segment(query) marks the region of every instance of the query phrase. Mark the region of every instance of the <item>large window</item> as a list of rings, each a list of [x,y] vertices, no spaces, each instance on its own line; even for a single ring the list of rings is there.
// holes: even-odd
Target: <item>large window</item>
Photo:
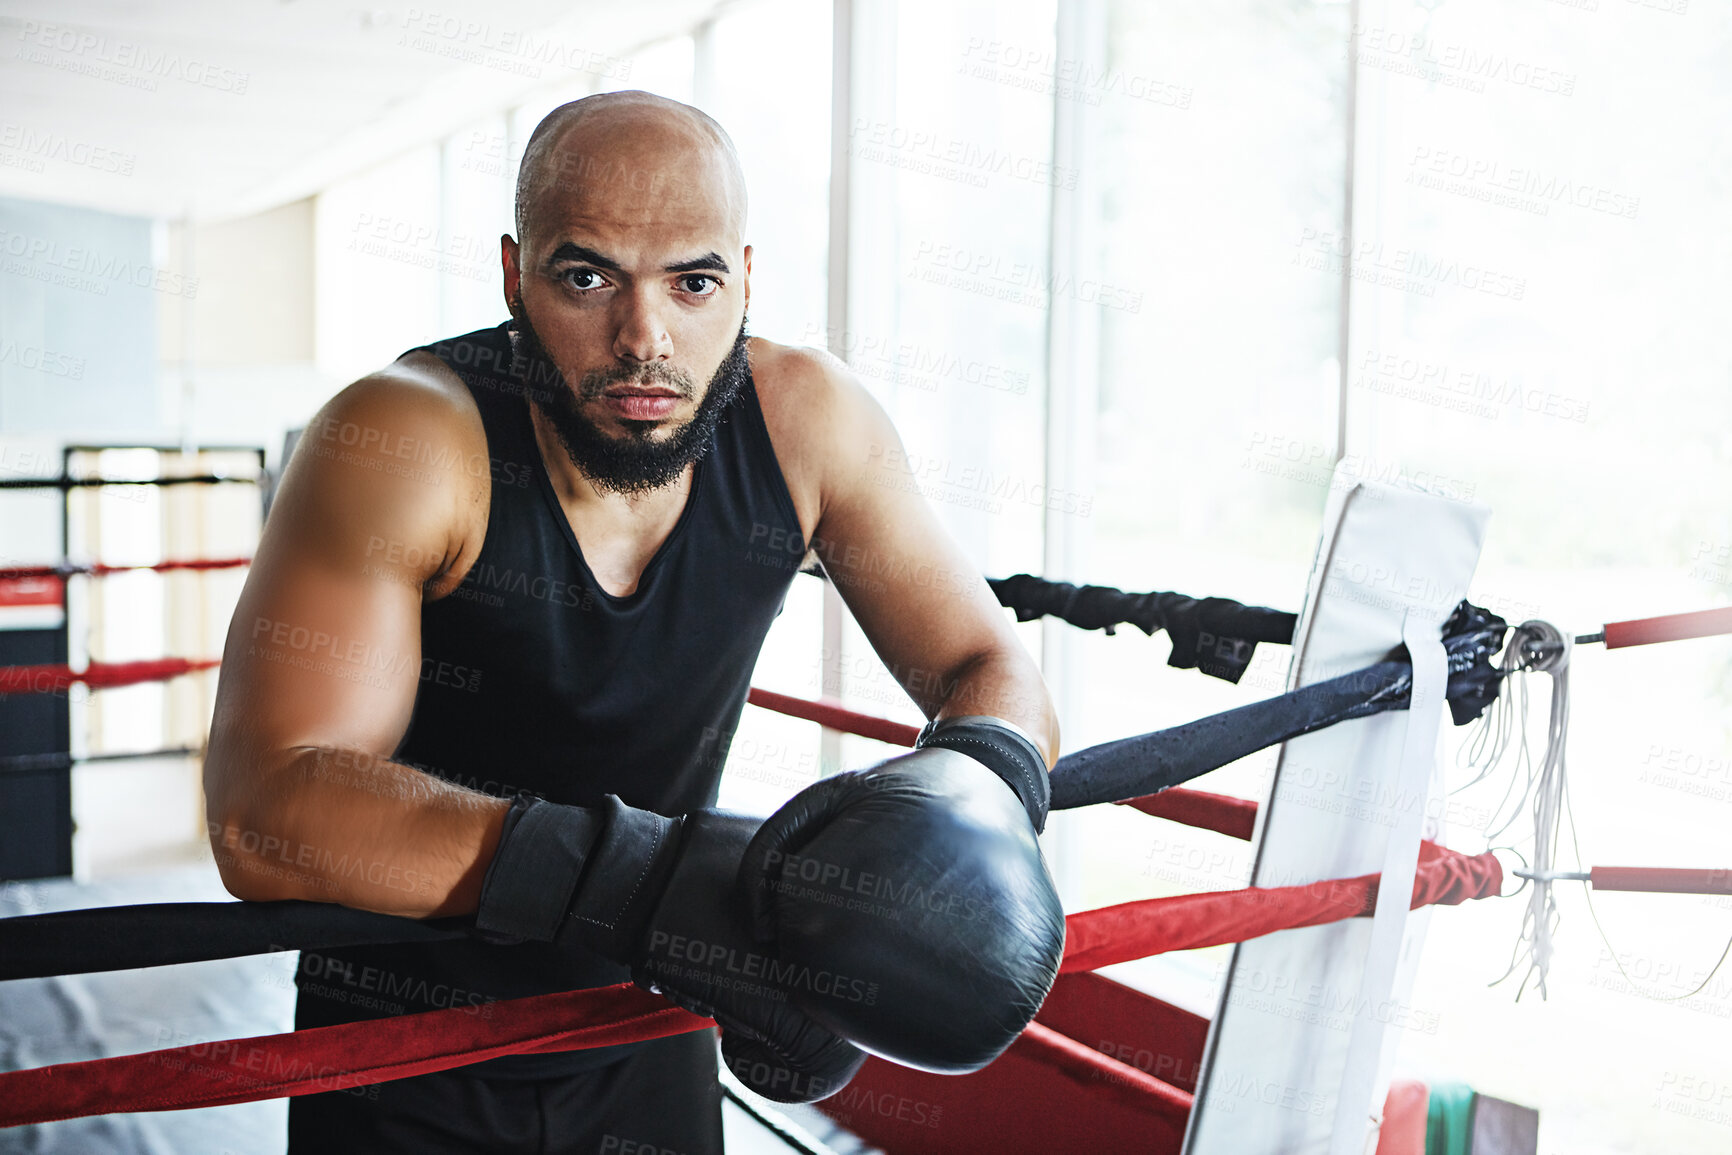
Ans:
[[[1359,197],[1348,392],[1349,450],[1377,468],[1397,461],[1494,510],[1474,595],[1513,620],[1538,616],[1580,633],[1610,621],[1724,604],[1732,523],[1732,355],[1722,318],[1732,306],[1732,232],[1725,227],[1732,146],[1724,130],[1732,20],[1724,6],[1677,3],[1444,5],[1361,28]],[[1732,1086],[1724,1039],[1732,1004],[1732,972],[1707,977],[1732,934],[1732,908],[1687,896],[1598,894],[1563,886],[1549,1002],[1531,993],[1513,1005],[1515,979],[1492,989],[1518,933],[1517,903],[1488,903],[1434,920],[1413,1001],[1436,1012],[1433,1029],[1403,1033],[1404,1058],[1427,1073],[1462,1076],[1541,1106],[1545,1151],[1726,1150],[1730,1116],[1702,1090]],[[1583,864],[1711,865],[1725,861],[1732,806],[1732,650],[1720,640],[1612,652],[1581,646],[1573,659],[1569,796]],[[1472,850],[1509,779],[1452,798],[1450,843]]]
[[[1109,60],[1167,101],[1102,98],[1086,110],[1107,146],[1099,151],[1104,280],[1142,289],[1143,309],[1100,313],[1099,495],[1091,535],[1090,579],[1139,589],[1174,588],[1297,609],[1335,456],[1361,477],[1407,477],[1494,510],[1473,597],[1515,621],[1541,616],[1578,633],[1607,621],[1726,603],[1732,550],[1732,399],[1723,315],[1732,304],[1723,203],[1732,156],[1723,130],[1729,15],[1679,3],[1359,5],[1285,3],[1154,5],[1111,3]],[[1487,984],[1504,972],[1521,923],[1519,903],[1479,903],[1434,919],[1400,1048],[1402,1068],[1540,1106],[1543,1151],[1724,1150],[1727,1130],[1708,1089],[1732,1085],[1720,1030],[1732,1004],[1732,973],[1709,974],[1732,932],[1726,903],[1689,897],[1600,894],[1590,912],[1581,887],[1567,887],[1548,1003]],[[1570,796],[1584,863],[1714,864],[1723,860],[1732,784],[1732,657],[1720,642],[1610,653],[1584,646],[1575,657]],[[1083,692],[1068,704],[1067,748],[1215,711],[1278,689],[1287,654],[1264,653],[1238,689],[1160,667],[1168,647],[1127,633],[1081,639]],[[1242,885],[1251,863],[1243,845],[1122,814],[1080,815],[1079,898],[1087,905],[1141,895]],[[1206,997],[1226,956],[1221,949],[1128,969],[1161,993]],[[1474,852],[1510,781],[1506,774],[1449,799],[1445,840]],[[1212,776],[1200,785],[1261,798],[1274,758],[1264,755]],[[1354,154],[1352,228],[1343,221],[1349,123]],[[1339,331],[1344,276],[1351,300],[1343,380]],[[1353,121],[1346,98],[1349,46],[1359,60]],[[1446,762],[1468,735],[1447,735]]]

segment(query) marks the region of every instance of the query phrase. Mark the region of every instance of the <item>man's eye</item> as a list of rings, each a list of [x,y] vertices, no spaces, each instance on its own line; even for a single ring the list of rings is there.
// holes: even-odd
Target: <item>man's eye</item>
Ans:
[[[680,288],[689,294],[697,296],[705,296],[713,294],[720,284],[714,277],[703,274],[686,274],[679,279]]]
[[[570,269],[561,274],[561,278],[578,290],[587,290],[599,287],[604,283],[600,275],[592,269]]]

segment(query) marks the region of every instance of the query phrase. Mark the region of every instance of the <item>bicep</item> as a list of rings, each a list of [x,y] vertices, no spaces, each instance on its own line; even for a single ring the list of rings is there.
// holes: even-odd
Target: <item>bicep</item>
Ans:
[[[207,774],[213,795],[245,794],[287,752],[310,746],[347,747],[388,757],[407,728],[419,681],[422,585],[442,566],[451,548],[456,477],[437,470],[388,470],[387,454],[343,444],[342,430],[358,425],[399,425],[411,436],[438,438],[440,414],[413,414],[397,419],[380,398],[344,402],[340,397],[308,428],[285,475],[231,624],[224,655]]]

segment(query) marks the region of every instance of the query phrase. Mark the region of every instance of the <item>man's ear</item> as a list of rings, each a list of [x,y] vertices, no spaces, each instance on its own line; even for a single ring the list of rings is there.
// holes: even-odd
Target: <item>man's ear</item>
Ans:
[[[521,281],[521,269],[519,263],[521,251],[519,244],[508,234],[501,234],[501,254],[503,274],[503,286],[505,302],[508,310],[512,309],[513,303],[519,296]]]
[[[751,262],[752,264],[752,246],[746,245],[743,251],[743,258],[744,274],[743,287],[745,311],[749,313]]]

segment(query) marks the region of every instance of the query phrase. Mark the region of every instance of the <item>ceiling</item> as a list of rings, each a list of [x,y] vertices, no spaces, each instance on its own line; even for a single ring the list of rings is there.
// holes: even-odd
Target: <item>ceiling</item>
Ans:
[[[423,7],[329,0],[60,0],[50,5],[0,0],[0,196],[74,204],[127,215],[215,220],[261,211],[312,194],[332,181],[545,93],[581,86],[619,87],[620,60],[648,43],[691,30],[722,6],[715,0],[655,0],[651,4],[582,0],[435,0]]]

